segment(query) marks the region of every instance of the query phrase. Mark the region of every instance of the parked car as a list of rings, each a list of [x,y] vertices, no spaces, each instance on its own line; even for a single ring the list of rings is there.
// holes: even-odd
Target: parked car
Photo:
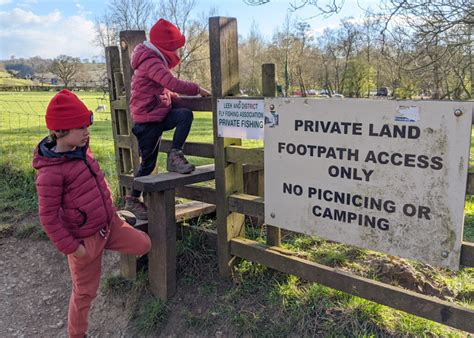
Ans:
[[[389,88],[387,87],[381,87],[377,89],[376,97],[377,96],[389,96]]]

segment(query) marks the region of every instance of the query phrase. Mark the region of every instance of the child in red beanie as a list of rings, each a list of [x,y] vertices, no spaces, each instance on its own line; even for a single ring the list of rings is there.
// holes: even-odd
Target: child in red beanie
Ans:
[[[101,260],[104,249],[118,251],[134,255],[145,255],[151,247],[151,242],[147,234],[132,227],[117,216],[112,200],[111,193],[100,167],[88,147],[89,135],[88,127],[92,124],[92,113],[76,95],[67,90],[62,90],[51,99],[46,112],[46,123],[51,135],[42,140],[35,149],[33,167],[38,170],[36,178],[40,221],[46,233],[57,249],[66,255],[71,274],[72,286],[68,315],[68,336],[73,337],[84,337],[87,330],[89,309],[98,289],[101,269]]]
[[[136,136],[141,157],[140,167],[135,175],[136,177],[145,176],[151,174],[156,165],[162,132],[176,128],[172,143],[172,148],[167,157],[167,170],[184,174],[192,172],[195,168],[183,155],[182,149],[190,130],[193,118],[193,112],[185,108],[173,108],[173,103],[178,94],[209,96],[209,92],[192,82],[177,79],[170,70],[179,64],[180,60],[178,50],[185,45],[185,38],[176,26],[161,18],[150,30],[149,40],[136,46],[133,52],[131,64],[134,70],[131,86],[130,110],[134,125],[132,132]],[[131,211],[139,219],[147,219],[146,206],[138,200],[142,192],[134,189],[126,199],[125,209]]]

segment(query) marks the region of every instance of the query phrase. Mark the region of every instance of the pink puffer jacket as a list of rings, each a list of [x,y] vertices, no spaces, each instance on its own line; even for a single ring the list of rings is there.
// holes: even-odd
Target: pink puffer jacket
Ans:
[[[169,70],[166,63],[157,52],[151,49],[142,43],[136,46],[133,52],[131,65],[134,70],[131,86],[131,96],[130,107],[132,118],[135,123],[159,122],[163,121],[171,109],[173,98],[177,96],[176,93],[187,95],[195,95],[199,94],[199,86],[195,83],[177,79]]]
[[[33,167],[38,170],[36,177],[36,186],[38,197],[39,213],[40,221],[50,239],[59,250],[65,254],[70,254],[76,251],[81,239],[93,235],[103,227],[109,224],[115,211],[110,190],[98,163],[93,156],[88,146],[80,148],[76,151],[65,153],[65,155],[54,153],[51,149],[54,143],[49,143],[45,138],[34,151]]]

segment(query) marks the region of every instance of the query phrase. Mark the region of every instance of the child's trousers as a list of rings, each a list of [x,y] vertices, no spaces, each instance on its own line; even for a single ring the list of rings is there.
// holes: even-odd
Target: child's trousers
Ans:
[[[165,119],[161,122],[155,122],[136,124],[132,129],[132,133],[136,136],[141,159],[140,165],[134,177],[146,176],[151,174],[156,166],[161,138],[163,132],[176,128],[173,137],[172,144],[172,148],[182,150],[184,144],[190,131],[193,120],[193,113],[190,109],[184,108],[175,108],[170,111]],[[132,190],[131,196],[136,197],[140,196],[141,192],[137,190]]]
[[[144,255],[151,249],[151,241],[147,234],[134,228],[122,220],[115,213],[111,224],[92,236],[84,239],[84,244],[86,252],[85,256],[78,258],[71,254],[67,256],[72,280],[72,291],[69,303],[68,322],[68,335],[71,337],[83,337],[86,333],[88,325],[88,314],[92,301],[96,296],[99,285],[101,270],[101,262],[103,250],[106,249],[133,255]]]

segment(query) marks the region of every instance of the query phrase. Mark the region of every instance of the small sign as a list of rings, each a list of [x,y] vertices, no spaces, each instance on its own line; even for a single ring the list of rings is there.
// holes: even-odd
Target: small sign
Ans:
[[[277,117],[265,124],[265,223],[283,228],[393,255],[422,261],[433,265],[459,269],[461,247],[473,104],[469,102],[396,101],[346,100],[316,100],[277,98],[265,99],[265,115]]]
[[[218,99],[217,101],[218,137],[231,137],[249,139],[263,139],[264,125],[266,117],[264,115],[264,100],[247,99]]]

